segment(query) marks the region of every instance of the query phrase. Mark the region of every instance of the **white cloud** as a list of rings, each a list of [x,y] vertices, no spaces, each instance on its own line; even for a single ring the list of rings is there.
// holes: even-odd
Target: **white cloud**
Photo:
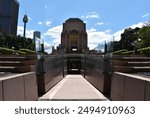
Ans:
[[[150,14],[150,13],[147,13],[143,15],[142,18],[148,17]]]
[[[44,48],[46,52],[51,53],[52,49],[52,45],[48,43],[45,41],[44,42]]]
[[[44,25],[48,27],[50,27],[52,23],[53,22],[47,20],[43,22],[41,22],[41,21],[37,23],[40,25]]]
[[[87,18],[85,19],[95,18],[99,18],[99,15],[95,12],[88,12],[90,13],[86,13],[88,14],[84,16],[83,14],[81,17],[82,18]]]
[[[50,36],[50,37],[53,41],[52,40],[53,44],[57,45],[60,44],[61,36],[62,29],[62,25],[59,26],[53,27],[49,29],[45,34],[44,32],[44,36]]]
[[[105,41],[108,42],[113,40],[113,36],[115,40],[118,41],[122,38],[121,37],[120,35],[123,33],[125,28],[114,33],[111,32],[111,30],[100,31],[95,29],[96,28],[92,28],[88,30],[87,29],[88,39],[88,46],[90,49],[94,49],[99,43],[104,43]],[[52,44],[47,43],[46,41],[44,42],[45,48],[45,49],[49,54],[51,51],[51,46],[53,45],[57,46],[56,45],[60,44],[61,39],[62,25],[58,25],[60,26],[54,26],[56,27],[49,28],[47,32],[43,34],[44,38],[45,36],[49,36],[52,41]],[[140,22],[140,23],[135,24],[128,27],[134,28],[138,27],[140,28],[142,27],[144,23]],[[26,35],[28,37],[33,38],[33,34],[34,30],[27,30]],[[18,26],[18,35],[20,34],[22,37],[23,33],[23,28],[24,30],[23,26]]]
[[[38,22],[39,26],[40,25],[44,24],[42,22]]]
[[[97,31],[96,29],[92,28],[89,30],[87,30],[88,36],[88,47],[91,49],[95,48],[99,43],[104,43],[106,41],[111,41],[112,39],[112,34],[111,36],[110,31],[110,29],[108,33],[108,30],[104,31]]]
[[[117,42],[118,41],[122,38],[121,37],[120,35],[124,32],[124,29],[118,31],[114,33],[111,32],[111,30],[99,31],[94,28],[90,28],[92,29],[87,30],[88,38],[88,47],[91,49],[95,48],[99,43],[104,43],[106,40],[106,42],[113,41],[113,36]],[[52,40],[53,46],[55,43],[55,46],[59,44],[60,44],[61,36],[62,28],[61,24],[60,26],[58,26],[51,28],[45,33],[44,32],[44,36],[50,36],[50,37],[53,41]],[[132,25],[133,26],[129,26],[132,28],[141,27],[143,26],[143,24],[141,21],[140,23]]]
[[[34,30],[28,30],[27,28],[26,32],[26,36],[27,38],[31,38],[32,39],[33,38],[33,34]],[[23,36],[24,28],[23,26],[18,26],[17,33],[17,35],[19,35]]]
[[[106,40],[106,42],[113,41],[113,36],[114,38],[115,41],[119,41],[121,39],[121,35],[124,31],[126,28],[125,28],[114,33],[111,33],[111,30],[99,31],[95,30],[97,29],[92,28],[89,30],[87,30],[88,36],[88,45],[90,49],[94,49],[99,43],[104,43]],[[143,22],[139,22],[139,23],[131,25],[132,26],[128,26],[130,27],[134,29],[134,28],[139,27],[139,28],[143,27],[144,22],[143,24]]]
[[[133,29],[137,27],[142,28],[144,24],[143,22],[138,22],[140,23],[134,24],[128,27],[118,31],[113,34],[114,37],[116,41],[119,41],[121,39],[121,35],[124,31],[125,29],[129,28],[129,27]]]
[[[46,26],[50,27],[51,25],[51,21],[47,21],[45,22]]]
[[[48,43],[44,40],[44,48],[46,52],[51,53],[51,51],[52,45]],[[33,38],[33,34],[34,30],[27,30],[26,32],[26,36],[27,38],[31,38],[32,39]],[[23,35],[24,27],[22,26],[18,26],[17,36],[18,35],[24,36]],[[42,36],[41,36],[42,38],[44,37]],[[38,43],[37,41],[36,43]]]
[[[30,17],[28,17],[28,20],[31,21],[33,19]]]
[[[99,22],[94,25],[103,25],[105,23],[103,22]]]
[[[132,26],[128,26],[130,27],[134,29],[134,28],[139,27],[139,28],[143,27],[144,23],[143,22],[139,22],[139,23],[131,25]]]
[[[124,31],[124,29],[123,29],[119,31],[118,31],[113,34],[112,33],[112,38],[113,36],[115,41],[119,41],[121,39],[121,35]]]

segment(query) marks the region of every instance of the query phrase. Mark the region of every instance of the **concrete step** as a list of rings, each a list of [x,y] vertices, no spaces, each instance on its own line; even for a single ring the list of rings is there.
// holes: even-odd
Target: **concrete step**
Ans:
[[[35,60],[36,59],[35,56],[0,56],[0,61],[22,61]]]
[[[144,72],[150,72],[150,66],[138,66],[134,67],[130,66],[114,66],[114,72],[120,72],[127,73],[131,73]]]
[[[114,57],[113,60],[124,61],[128,61],[132,62],[133,60],[133,62],[140,61],[150,61],[150,57],[127,57],[117,56],[119,57]]]
[[[129,73],[134,73],[134,68],[127,66],[114,66],[114,72],[118,72]]]
[[[20,66],[21,64],[21,62],[11,61],[0,61],[0,66]]]
[[[113,65],[120,66],[150,66],[150,61],[130,61],[132,62],[127,61],[123,61],[113,60]]]
[[[146,66],[142,67],[141,66],[139,67],[133,67],[135,72],[150,72],[150,66]]]
[[[30,60],[28,61],[0,61],[0,66],[22,66],[35,65],[36,61],[34,60]]]
[[[26,72],[35,71],[35,66],[0,66],[0,72],[7,72],[18,73],[22,73]]]
[[[149,62],[147,61],[139,61],[135,62],[128,62],[128,66],[143,66],[141,67],[146,66],[150,66],[150,60]]]
[[[127,66],[128,64],[128,62],[126,61],[122,61],[118,60],[120,61],[116,60],[113,60],[113,65],[118,66]]]

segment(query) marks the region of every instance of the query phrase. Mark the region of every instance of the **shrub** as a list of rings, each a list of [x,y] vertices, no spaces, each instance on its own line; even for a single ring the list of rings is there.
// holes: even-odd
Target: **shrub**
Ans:
[[[10,49],[6,48],[0,47],[0,54],[3,55],[11,55],[15,54],[15,50]]]
[[[135,53],[134,49],[133,51],[130,51],[122,52],[122,55],[130,55]]]
[[[112,53],[115,55],[122,55],[122,53],[129,51],[125,49],[122,50],[119,50]]]
[[[139,49],[138,51],[141,55],[150,56],[150,47],[146,47],[146,48]]]
[[[36,54],[36,52],[32,50],[26,49],[21,49],[18,51],[24,52],[28,55]]]
[[[21,51],[17,51],[15,52],[19,55],[26,55],[26,53]]]

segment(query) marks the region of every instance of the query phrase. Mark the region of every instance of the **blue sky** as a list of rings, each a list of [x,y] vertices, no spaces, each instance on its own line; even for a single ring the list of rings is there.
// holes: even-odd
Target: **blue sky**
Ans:
[[[27,37],[33,37],[33,31],[40,31],[42,34],[42,39],[44,39],[45,43],[45,48],[49,51],[51,46],[54,45],[58,45],[60,42],[60,34],[62,30],[62,23],[69,18],[79,18],[83,20],[86,24],[87,25],[88,41],[88,45],[91,49],[95,47],[100,43],[102,43],[106,40],[107,41],[113,40],[112,39],[114,35],[116,41],[120,39],[120,35],[123,31],[125,28],[132,27],[132,28],[136,27],[140,27],[144,24],[143,23],[149,20],[150,20],[150,0],[31,0],[18,0],[20,3],[19,15],[18,28],[18,34],[23,34],[23,24],[22,19],[25,13],[26,14],[27,14],[29,18],[29,22],[27,24]]]

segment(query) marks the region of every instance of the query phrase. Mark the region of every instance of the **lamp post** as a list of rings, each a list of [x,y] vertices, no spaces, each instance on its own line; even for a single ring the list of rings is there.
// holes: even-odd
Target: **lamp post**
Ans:
[[[26,23],[28,22],[28,18],[27,15],[24,15],[23,19],[24,25],[24,31],[23,36],[25,39],[26,31]]]

